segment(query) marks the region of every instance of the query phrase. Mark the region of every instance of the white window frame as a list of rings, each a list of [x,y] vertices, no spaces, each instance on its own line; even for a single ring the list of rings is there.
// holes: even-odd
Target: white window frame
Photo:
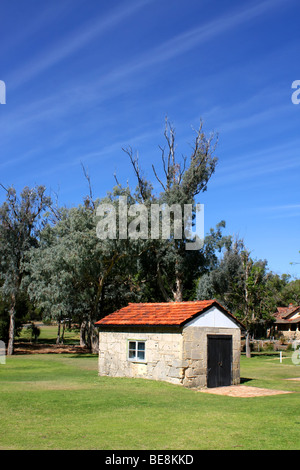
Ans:
[[[129,339],[128,341],[127,348],[127,357],[130,362],[136,362],[145,363],[146,361],[146,341],[144,340]],[[138,357],[138,352],[143,352],[143,359]],[[139,343],[144,344],[144,349],[139,349]],[[134,352],[134,356],[130,357],[130,352]],[[132,345],[132,343],[135,343],[134,348],[129,346]]]

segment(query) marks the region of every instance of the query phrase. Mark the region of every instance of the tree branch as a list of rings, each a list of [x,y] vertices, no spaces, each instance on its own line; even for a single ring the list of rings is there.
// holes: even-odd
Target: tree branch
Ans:
[[[90,177],[85,168],[82,162],[81,164],[84,174],[85,178],[87,179],[89,190],[89,196],[88,196],[85,198],[88,204],[89,202],[92,206],[94,210],[95,208],[95,204],[93,198],[93,194],[91,182]]]
[[[166,190],[166,189],[164,185],[158,176],[155,169],[154,165],[152,163],[152,168],[156,178],[157,178],[158,181],[161,185],[164,190],[165,192]]]

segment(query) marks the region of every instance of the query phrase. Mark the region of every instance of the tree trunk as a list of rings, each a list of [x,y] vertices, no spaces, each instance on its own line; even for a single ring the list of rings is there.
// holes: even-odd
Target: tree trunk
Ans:
[[[98,353],[99,349],[99,336],[98,331],[95,327],[93,321],[89,320],[87,323],[87,327],[86,330],[87,334],[87,338],[86,345],[91,352],[94,353]]]
[[[247,331],[246,336],[246,356],[247,358],[251,358],[251,353],[250,342],[250,338],[249,331]]]
[[[175,285],[176,285],[176,289],[177,290],[173,291],[174,301],[177,302],[182,302],[183,298],[183,283],[181,278],[177,275]]]
[[[60,335],[61,323],[59,319],[58,322],[58,326],[57,335],[56,344],[59,345],[60,343]]]
[[[98,354],[99,352],[99,334],[96,328],[94,327],[93,326],[93,331],[91,343],[91,349],[92,353]]]
[[[183,277],[180,269],[178,265],[178,260],[176,260],[175,271],[175,291],[173,291],[174,301],[177,302],[182,302],[183,300]]]
[[[165,302],[170,302],[171,300],[166,291],[163,280],[162,275],[160,269],[159,262],[157,265],[157,280],[158,286],[163,296]]]
[[[246,251],[244,261],[244,265],[245,273],[244,271],[245,279],[244,287],[245,303],[245,317],[246,325],[247,325],[250,319],[249,318],[250,314],[249,309],[249,293],[248,288],[249,270],[250,266],[248,262],[249,260],[249,253],[247,252]],[[249,332],[247,329],[246,338],[246,357],[249,358],[251,357],[250,342],[250,337]]]
[[[61,337],[60,344],[64,344],[64,340],[65,328],[65,322],[63,319],[63,327]]]
[[[86,321],[83,321],[80,326],[80,346],[82,347],[86,347]]]
[[[16,301],[15,294],[12,294],[11,297],[10,319],[9,334],[9,338],[7,352],[8,355],[13,355],[14,351],[14,341],[15,329],[15,325]]]

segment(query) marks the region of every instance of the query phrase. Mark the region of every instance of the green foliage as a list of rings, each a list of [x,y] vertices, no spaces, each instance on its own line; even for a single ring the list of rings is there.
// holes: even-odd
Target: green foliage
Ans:
[[[15,321],[15,336],[18,337],[21,331],[23,323],[25,323],[34,320],[41,320],[41,312],[33,306],[29,299],[28,295],[24,292],[20,292],[16,298]],[[9,313],[10,303],[8,297],[2,297],[0,294],[0,339],[8,345],[9,335],[10,317]]]
[[[286,283],[282,289],[281,293],[280,304],[282,306],[286,306],[292,303],[295,305],[300,305],[300,279],[298,279]]]
[[[26,254],[32,246],[36,246],[37,241],[40,231],[46,222],[44,216],[46,211],[52,204],[50,197],[45,196],[45,186],[38,186],[32,189],[25,187],[18,198],[15,188],[11,187],[7,189],[2,186],[6,191],[6,199],[0,208],[0,268],[1,294],[9,301],[9,311],[10,321],[8,342],[8,346],[7,350],[9,355],[13,354],[15,331],[16,307],[17,300],[23,290],[22,287],[22,282],[25,271],[24,264]]]
[[[225,252],[215,267],[199,279],[197,290],[197,299],[212,298],[216,298],[242,321],[250,332],[263,335],[267,328],[272,322],[274,312],[282,300],[282,293],[287,287],[288,278],[285,274],[281,277],[273,273],[268,271],[266,260],[253,260],[250,255],[250,252],[246,249],[242,240],[237,240],[227,245]]]
[[[178,160],[175,143],[175,130],[167,120],[164,134],[166,146],[161,148],[162,156],[162,167],[159,172],[153,165],[153,171],[161,192],[154,192],[154,183],[146,179],[139,165],[138,158],[134,156],[131,148],[126,150],[137,178],[137,187],[134,193],[127,186],[126,191],[130,205],[134,202],[142,202],[147,208],[152,202],[161,205],[166,204],[170,207],[174,204],[180,205],[183,210],[184,204],[191,204],[193,209],[192,224],[195,219],[196,213],[196,196],[207,190],[208,183],[215,170],[218,158],[214,155],[217,141],[216,136],[212,135],[208,137],[204,134],[202,122],[195,134],[194,143],[189,157],[185,156]],[[185,233],[186,222],[182,216],[182,239],[176,239],[172,234],[168,240],[146,240],[142,243],[140,251],[138,276],[140,286],[148,286],[143,290],[144,298],[150,297],[152,300],[177,301],[195,299],[195,282],[201,273],[206,271],[210,265],[214,264],[216,259],[215,251],[227,241],[222,235],[222,228],[226,225],[223,221],[206,237],[203,249],[186,250],[186,244],[191,241]],[[125,188],[118,184],[120,190]]]
[[[31,247],[35,245],[39,233],[45,222],[42,218],[44,212],[51,204],[51,199],[45,195],[45,187],[39,186],[33,189],[25,187],[18,198],[15,188],[11,187],[6,190],[6,200],[0,208],[0,280],[2,277],[3,282],[1,289],[3,293],[9,295],[18,293],[20,288],[24,268],[23,263],[25,254]]]
[[[69,318],[84,326],[82,339],[86,345],[92,347],[93,341],[97,342],[97,333],[93,326],[96,320],[120,307],[134,295],[134,271],[129,269],[132,265],[126,246],[115,240],[99,240],[96,235],[96,223],[95,212],[88,206],[81,206],[62,211],[60,220],[53,226],[48,225],[41,233],[38,247],[33,248],[27,255],[27,267],[28,275],[26,281],[29,294],[32,300],[43,309],[45,319],[51,319],[59,322],[65,318]]]
[[[40,335],[41,331],[39,327],[38,327],[33,323],[31,323],[29,327],[31,334],[31,340],[35,342],[37,341],[37,339]]]

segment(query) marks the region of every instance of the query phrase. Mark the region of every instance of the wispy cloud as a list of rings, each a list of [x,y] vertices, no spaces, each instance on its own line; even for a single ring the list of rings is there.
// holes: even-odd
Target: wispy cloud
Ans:
[[[11,90],[34,78],[38,75],[84,47],[96,38],[104,34],[109,30],[116,27],[120,22],[124,21],[143,7],[153,0],[139,0],[139,1],[123,4],[118,9],[114,9],[111,13],[104,17],[98,18],[86,24],[80,29],[75,31],[66,37],[61,39],[51,50],[39,56],[34,58],[24,66],[15,72],[13,77],[10,77],[9,82]]]
[[[261,111],[251,113],[246,116],[238,116],[233,119],[228,119],[222,123],[219,128],[219,132],[226,133],[232,131],[236,133],[239,129],[247,128],[248,129],[252,126],[256,126],[265,122],[269,122],[271,118],[273,118],[275,113],[282,116],[284,112],[289,112],[291,108],[290,103],[289,103],[278,106],[271,106]]]
[[[195,46],[217,37],[225,32],[252,20],[257,17],[264,14],[267,10],[281,5],[284,0],[267,0],[245,9],[221,16],[205,24],[179,34],[162,44],[151,49],[116,67],[108,73],[84,83],[80,86],[68,83],[61,84],[61,91],[57,88],[53,97],[48,96],[47,100],[54,103],[54,108],[57,109],[58,96],[63,97],[60,101],[61,105],[64,109],[63,113],[68,112],[68,106],[72,107],[76,98],[77,106],[82,102],[88,103],[97,98],[97,102],[119,93],[126,84],[126,79],[133,85],[135,76],[139,72],[143,72],[148,68],[170,60],[194,48]],[[23,67],[16,71],[14,75],[8,80],[10,93],[17,87],[34,78],[39,74],[81,49],[97,37],[105,34],[108,30],[113,28],[153,0],[142,0],[114,10],[108,15],[83,26],[80,30],[75,31],[49,51],[40,56],[33,59]],[[47,108],[46,115],[51,114],[51,104]]]
[[[234,28],[242,25],[256,18],[261,16],[268,11],[284,4],[284,0],[267,0],[258,3],[253,6],[237,11],[233,11],[228,14],[219,17],[207,23],[195,28],[182,33],[171,39],[155,49],[150,55],[146,55],[144,61],[140,65],[141,67],[168,60],[191,49],[200,43],[204,43]]]
[[[300,213],[300,204],[295,204],[291,203],[293,204],[277,205],[260,207],[255,209],[255,212],[258,213],[262,214],[269,219],[293,218],[295,218],[299,219]]]
[[[300,168],[300,139],[295,138],[281,144],[266,146],[263,147],[259,150],[250,152],[246,150],[239,153],[239,156],[226,161],[224,165],[220,164],[217,174],[213,179],[214,184],[221,186],[241,182],[248,180],[253,183],[257,177],[265,175],[270,175],[274,173],[281,173],[295,169]],[[273,108],[273,114],[276,115],[276,108]]]
[[[125,62],[102,76],[85,81],[79,86],[77,82],[71,83],[60,83],[54,94],[39,98],[32,103],[13,108],[10,115],[6,114],[5,121],[1,125],[3,137],[10,134],[12,128],[14,137],[18,129],[28,129],[33,126],[44,121],[53,122],[57,119],[62,118],[90,103],[100,103],[110,98],[118,96],[126,86],[133,87],[135,82],[139,83],[138,72],[143,73],[150,67],[168,61],[198,45],[217,37],[229,30],[242,25],[262,15],[267,11],[283,4],[283,0],[267,0],[244,9],[223,15],[209,22],[179,34],[164,43],[138,55],[130,60]],[[43,57],[36,58],[16,73],[14,81],[10,81],[10,89],[14,86],[18,86],[31,79],[85,46],[95,38],[113,28],[153,0],[143,0],[126,5],[114,10],[107,16],[93,21],[67,37],[63,44],[57,45]],[[236,124],[244,127],[255,121],[256,116],[250,116],[244,120],[237,119]],[[226,130],[232,129],[236,123],[227,121],[224,125]],[[264,110],[259,118],[263,119],[274,110]],[[245,170],[244,161],[240,169],[240,174]],[[258,171],[253,167],[252,171]]]
[[[44,3],[43,8],[30,18],[30,21],[23,22],[22,28],[15,28],[15,29],[12,35],[5,37],[5,41],[1,42],[0,56],[4,56],[6,54],[11,54],[11,52],[22,44],[38,34],[45,29],[52,26],[53,22],[57,21],[58,18],[62,17],[67,13],[69,9],[74,7],[74,0],[65,0],[65,2],[55,3],[55,7],[52,2],[48,4]],[[79,2],[83,2],[85,0],[76,0],[76,7]]]
[[[260,209],[258,210],[265,211],[272,211],[270,212],[279,211],[292,210],[296,209],[300,209],[300,204],[287,204],[283,205],[277,205],[264,207],[260,207]]]
[[[156,65],[172,59],[192,49],[199,44],[204,43],[215,38],[231,29],[238,27],[262,15],[267,11],[283,4],[284,0],[266,0],[248,8],[237,11],[233,11],[229,14],[223,15],[209,22],[179,34],[158,46],[128,62],[124,66],[118,67],[109,74],[109,79],[120,78],[137,72],[148,67]],[[62,40],[49,51],[38,57],[34,58],[23,67],[15,72],[14,77],[9,78],[10,89],[16,88],[25,82],[36,77],[40,73],[46,70],[81,49],[95,39],[110,30],[145,6],[154,0],[141,0],[122,7],[113,11],[108,15],[83,26],[80,30],[77,30]]]

